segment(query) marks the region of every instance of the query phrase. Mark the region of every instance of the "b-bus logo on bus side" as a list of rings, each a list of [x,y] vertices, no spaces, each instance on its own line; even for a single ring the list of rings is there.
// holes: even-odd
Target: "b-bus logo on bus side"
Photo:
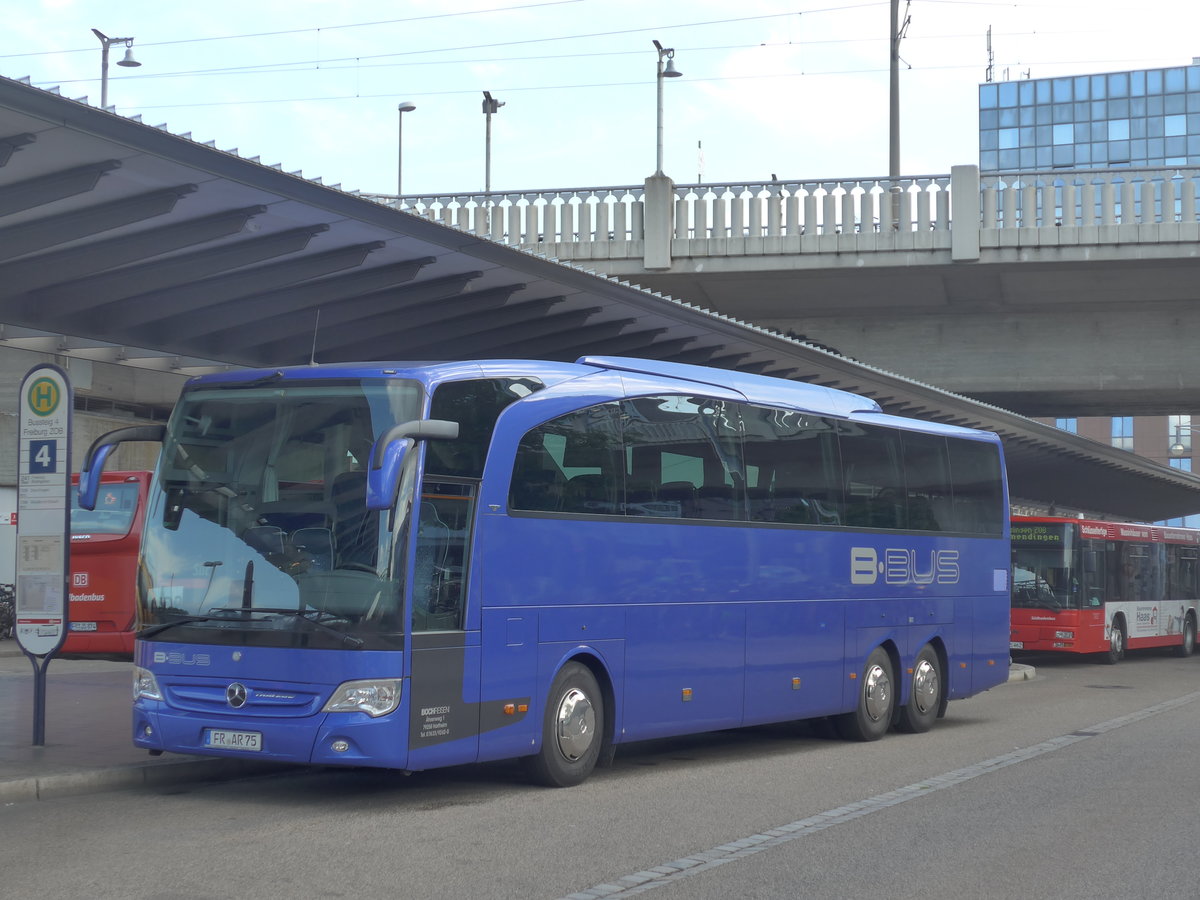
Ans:
[[[890,585],[956,584],[960,579],[959,552],[955,550],[932,550],[926,555],[909,548],[888,548],[881,551],[868,547],[852,547],[851,552],[851,584],[875,585],[882,575],[883,582]]]

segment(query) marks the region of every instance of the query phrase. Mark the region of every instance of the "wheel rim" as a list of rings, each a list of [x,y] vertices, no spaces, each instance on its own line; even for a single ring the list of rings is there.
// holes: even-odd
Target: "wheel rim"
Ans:
[[[1193,620],[1188,619],[1185,625],[1184,645],[1186,652],[1190,654],[1194,650],[1196,641],[1196,626]]]
[[[872,721],[877,722],[890,714],[891,692],[891,684],[889,675],[882,666],[876,664],[869,667],[865,675],[864,694],[864,708],[867,715]]]
[[[583,757],[591,746],[596,736],[594,707],[585,693],[577,688],[571,688],[561,699],[557,715],[557,741],[560,752],[568,760],[573,762]]]
[[[921,659],[918,663],[913,675],[913,702],[919,712],[926,713],[935,706],[939,699],[939,691],[938,674],[935,666],[927,659]]]
[[[1111,632],[1111,638],[1110,643],[1113,654],[1120,654],[1123,650],[1123,633],[1119,627],[1114,627]]]

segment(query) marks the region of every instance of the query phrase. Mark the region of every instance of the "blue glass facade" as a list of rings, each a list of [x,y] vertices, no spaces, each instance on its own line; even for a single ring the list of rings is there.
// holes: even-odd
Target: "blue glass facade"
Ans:
[[[980,171],[986,173],[1125,167],[1200,165],[1200,64],[1156,69],[980,84],[979,90]]]

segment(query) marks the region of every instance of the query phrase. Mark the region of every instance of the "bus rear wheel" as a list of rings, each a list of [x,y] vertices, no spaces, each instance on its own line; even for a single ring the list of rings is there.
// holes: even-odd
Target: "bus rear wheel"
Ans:
[[[566,787],[579,784],[589,776],[595,767],[602,747],[604,718],[603,699],[596,679],[587,667],[572,661],[560,670],[550,690],[543,715],[542,742],[540,752],[524,759],[526,771],[533,782],[550,787]]]
[[[874,741],[884,736],[890,727],[895,709],[894,672],[890,657],[884,649],[877,647],[870,654],[859,679],[857,705],[855,711],[837,716],[833,720],[838,732],[845,740]]]
[[[1191,656],[1195,649],[1197,636],[1197,625],[1195,617],[1192,613],[1188,613],[1184,621],[1182,643],[1175,649],[1175,653],[1178,657],[1185,658]]]
[[[912,733],[928,732],[936,720],[942,699],[942,683],[940,659],[935,649],[927,644],[919,652],[914,663],[908,703],[900,711],[898,727],[901,731]]]
[[[1118,618],[1113,621],[1110,631],[1110,645],[1104,656],[1104,661],[1108,664],[1116,664],[1125,656],[1126,638],[1123,620]]]

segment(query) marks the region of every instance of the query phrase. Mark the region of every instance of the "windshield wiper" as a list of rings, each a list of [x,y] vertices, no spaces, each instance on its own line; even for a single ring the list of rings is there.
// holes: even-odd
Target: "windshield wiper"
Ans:
[[[363,640],[310,617],[311,614],[324,615],[320,610],[307,610],[292,608],[274,608],[254,607],[248,611],[290,616],[299,619],[316,628],[340,639],[348,646],[353,649],[360,649],[365,644]]]
[[[219,621],[232,623],[251,621],[251,615],[255,613],[290,616],[301,620],[319,630],[336,637],[351,649],[358,649],[365,645],[363,640],[310,617],[312,613],[321,614],[318,610],[300,610],[293,608],[275,608],[254,607],[250,608],[216,608],[213,615],[193,616],[185,616],[174,621],[150,626],[139,631],[137,637],[144,639],[176,626],[209,621]]]
[[[238,615],[242,610],[233,609],[216,608],[213,615],[184,616],[172,621],[150,626],[137,631],[137,638],[146,638],[179,625],[184,625],[199,622],[218,620],[228,622],[237,621],[246,617]]]

